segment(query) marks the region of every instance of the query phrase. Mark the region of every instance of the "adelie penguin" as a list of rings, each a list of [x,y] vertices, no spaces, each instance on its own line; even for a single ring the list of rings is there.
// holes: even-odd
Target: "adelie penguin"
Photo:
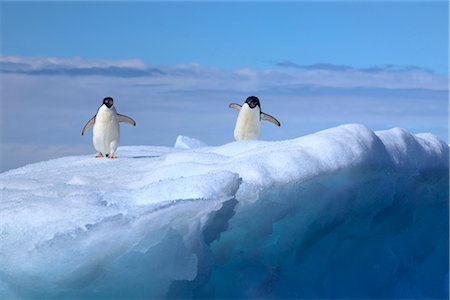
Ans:
[[[236,140],[257,140],[259,137],[261,124],[261,120],[266,120],[271,122],[280,127],[280,122],[272,116],[261,111],[260,101],[256,96],[251,96],[246,99],[245,103],[241,106],[240,104],[234,103],[229,104],[229,107],[239,110],[239,114],[237,119],[234,132],[234,136]]]
[[[110,96],[103,99],[103,103],[99,108],[96,115],[91,118],[84,127],[82,131],[82,136],[93,125],[93,143],[94,147],[98,153],[97,158],[105,156],[111,158],[116,158],[115,152],[119,144],[120,138],[120,131],[119,122],[124,122],[136,126],[136,122],[131,118],[117,113],[115,108],[113,105],[113,100]]]

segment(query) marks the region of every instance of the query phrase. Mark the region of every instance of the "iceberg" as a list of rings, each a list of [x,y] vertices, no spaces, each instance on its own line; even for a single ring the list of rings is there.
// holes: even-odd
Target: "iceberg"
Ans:
[[[203,147],[207,146],[206,144],[201,141],[187,136],[179,135],[175,143],[174,147],[178,149],[191,149]]]
[[[94,155],[72,156],[32,164],[0,174],[0,297],[4,299],[43,298],[53,299],[78,298],[321,298],[449,298],[449,220],[448,216],[449,184],[449,146],[432,134],[413,134],[399,128],[375,132],[360,124],[347,124],[291,140],[277,141],[241,141],[213,147],[191,138],[180,136],[174,147],[138,146],[119,147],[116,160],[96,159]]]

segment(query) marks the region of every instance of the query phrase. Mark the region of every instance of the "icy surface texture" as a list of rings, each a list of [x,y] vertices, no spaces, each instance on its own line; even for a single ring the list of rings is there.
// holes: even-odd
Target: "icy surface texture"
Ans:
[[[401,129],[374,132],[361,125],[350,124],[291,140],[273,142],[259,141],[234,142],[218,147],[203,147],[199,141],[185,137],[178,138],[176,148],[143,146],[119,148],[117,160],[97,159],[92,156],[67,157],[26,166],[0,174],[0,298],[253,298],[448,298],[448,166],[449,146],[430,134],[413,135]]]
[[[191,149],[203,147],[207,146],[206,144],[201,141],[198,140],[193,138],[181,135],[179,135],[176,140],[174,147],[178,149]]]

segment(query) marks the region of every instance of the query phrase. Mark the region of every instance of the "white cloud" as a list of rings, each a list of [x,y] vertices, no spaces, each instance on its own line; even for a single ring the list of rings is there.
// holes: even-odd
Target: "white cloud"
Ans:
[[[249,86],[254,90],[265,90],[270,88],[296,85],[301,86],[308,85],[312,86],[342,88],[363,87],[397,89],[417,89],[448,90],[448,77],[425,69],[409,66],[404,67],[391,65],[377,66],[371,68],[361,69],[344,66],[325,64],[318,64],[307,66],[298,65],[292,62],[282,62],[270,69],[242,68],[234,70],[229,70],[203,67],[196,63],[185,65],[157,65],[147,64],[138,59],[124,60],[89,60],[78,58],[65,59],[49,57],[36,57],[2,56],[0,62],[4,73],[14,73],[34,75],[98,76],[121,77],[133,79],[139,77],[144,78],[137,84],[154,84],[175,85],[179,88],[208,89],[241,89],[245,86]]]
[[[93,115],[105,96],[112,96],[119,112],[133,117],[137,122],[137,127],[122,125],[121,145],[172,145],[179,134],[200,139],[212,146],[232,141],[236,112],[228,108],[229,102],[243,102],[247,96],[254,95],[260,97],[263,110],[277,117],[283,123],[281,128],[263,123],[261,139],[287,139],[345,123],[360,122],[375,130],[399,126],[414,132],[431,131],[446,140],[448,130],[447,77],[419,68],[378,67],[370,70],[363,70],[342,66],[318,65],[307,68],[277,67],[270,69],[243,68],[235,70],[205,67],[198,64],[178,65],[151,65],[138,60],[96,60],[22,57],[16,56],[4,56],[0,58],[2,88],[1,92],[1,107],[2,145],[16,145],[2,148],[2,158],[7,160],[9,167],[15,167],[28,162],[69,154],[93,152],[90,132],[82,138],[81,130],[85,122]],[[45,146],[36,149],[29,145],[53,145],[63,150],[44,151]],[[85,145],[84,150],[71,145]]]
[[[8,55],[6,56],[1,56],[0,63],[11,63],[27,65],[33,69],[58,68],[56,67],[63,68],[67,67],[82,68],[92,68],[96,67],[101,68],[114,67],[143,69],[147,67],[145,63],[138,59],[117,60],[95,59],[83,59],[78,57],[70,58],[42,57],[28,57],[20,56]]]

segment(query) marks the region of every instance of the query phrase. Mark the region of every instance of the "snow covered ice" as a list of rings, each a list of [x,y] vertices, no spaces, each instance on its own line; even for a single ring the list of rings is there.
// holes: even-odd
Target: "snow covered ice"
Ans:
[[[329,129],[310,135],[287,141],[242,141],[211,148],[190,137],[179,137],[174,147],[137,146],[119,147],[116,160],[95,159],[94,155],[66,157],[34,164],[0,174],[1,203],[0,210],[0,298],[234,298],[448,298],[448,197],[449,146],[431,134],[412,134],[400,128],[374,132],[362,125],[352,124]]]

